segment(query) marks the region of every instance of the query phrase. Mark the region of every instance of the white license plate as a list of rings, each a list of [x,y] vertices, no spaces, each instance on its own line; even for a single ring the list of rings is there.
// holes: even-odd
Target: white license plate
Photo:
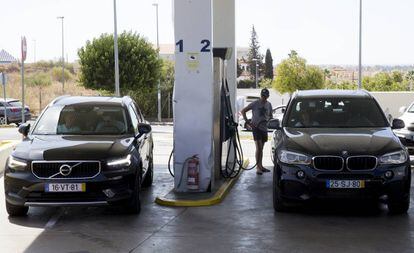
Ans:
[[[84,183],[47,183],[49,184],[45,184],[45,192],[85,192],[86,190],[86,184]]]
[[[356,189],[365,188],[365,181],[363,180],[327,180],[326,185],[327,188],[338,189]]]

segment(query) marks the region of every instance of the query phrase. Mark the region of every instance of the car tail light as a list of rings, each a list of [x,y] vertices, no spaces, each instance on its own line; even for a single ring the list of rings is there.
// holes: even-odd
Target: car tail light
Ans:
[[[18,112],[21,111],[17,108],[11,108],[11,112]]]

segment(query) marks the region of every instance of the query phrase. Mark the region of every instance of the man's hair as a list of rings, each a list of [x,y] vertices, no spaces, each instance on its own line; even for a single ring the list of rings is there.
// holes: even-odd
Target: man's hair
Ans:
[[[264,97],[268,98],[270,95],[270,93],[268,89],[266,88],[265,88],[261,90],[261,96]]]

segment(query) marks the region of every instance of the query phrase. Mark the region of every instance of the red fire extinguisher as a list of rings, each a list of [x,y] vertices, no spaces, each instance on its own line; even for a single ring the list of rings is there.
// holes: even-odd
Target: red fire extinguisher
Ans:
[[[198,190],[199,188],[199,159],[196,154],[194,156],[188,159],[187,164],[187,188],[190,190]]]

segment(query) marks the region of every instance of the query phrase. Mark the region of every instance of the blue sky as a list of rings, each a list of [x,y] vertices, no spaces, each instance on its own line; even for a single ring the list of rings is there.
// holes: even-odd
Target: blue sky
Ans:
[[[238,46],[248,46],[251,27],[255,25],[263,53],[267,48],[271,49],[275,63],[286,57],[291,49],[296,50],[312,64],[358,64],[358,16],[359,0],[237,0],[236,34]],[[86,41],[105,33],[113,33],[113,0],[0,0],[0,29],[0,47],[18,57],[20,48],[20,37],[25,34],[28,44],[28,62],[33,61],[33,39],[36,39],[36,59],[57,59],[61,55],[60,23],[56,16],[65,16],[65,50],[70,61],[77,59],[77,49],[83,46]],[[414,64],[414,35],[412,26],[414,22],[414,0],[363,0],[364,7],[363,30],[363,64],[368,65],[381,64],[400,65]],[[118,10],[118,31],[131,30],[140,33],[150,41],[155,43],[155,11],[152,5],[155,0],[117,0]],[[160,43],[173,43],[172,0],[158,0],[160,15]]]

